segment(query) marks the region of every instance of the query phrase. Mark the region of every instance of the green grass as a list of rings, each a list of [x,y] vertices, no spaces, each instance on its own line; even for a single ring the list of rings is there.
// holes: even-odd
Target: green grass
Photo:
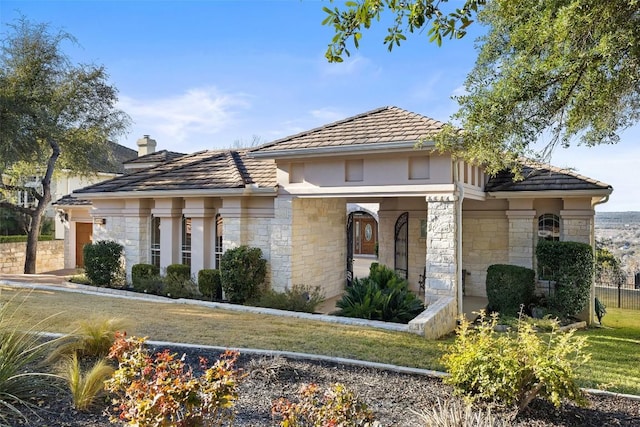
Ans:
[[[602,320],[605,327],[599,328],[593,328],[579,333],[587,336],[589,345],[587,349],[592,355],[591,363],[579,370],[580,385],[584,387],[601,389],[624,393],[640,395],[640,310],[635,310],[607,308],[607,313]]]
[[[69,333],[74,331],[77,319],[106,316],[123,319],[133,326],[127,330],[128,335],[146,336],[151,340],[181,342],[238,348],[242,347],[311,353],[435,370],[444,370],[440,359],[445,345],[452,342],[453,338],[431,341],[410,333],[401,333],[371,328],[326,323],[301,319],[247,313],[180,304],[167,304],[64,292],[38,291],[28,294],[13,317],[16,322],[27,321],[36,312],[43,318],[64,311],[48,320],[44,328],[50,332]],[[617,392],[640,395],[640,311],[609,309],[603,320],[605,327],[578,332],[587,336],[592,359],[588,365],[578,371],[578,382],[583,387],[603,389]],[[0,303],[8,300],[16,293],[15,289],[5,287],[0,294]]]

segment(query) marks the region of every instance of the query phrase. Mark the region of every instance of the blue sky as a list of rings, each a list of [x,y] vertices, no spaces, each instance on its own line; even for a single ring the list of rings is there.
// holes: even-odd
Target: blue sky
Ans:
[[[426,34],[415,34],[390,54],[382,43],[386,28],[385,23],[365,34],[359,50],[352,49],[352,57],[340,64],[328,64],[323,55],[333,34],[331,28],[320,24],[325,17],[322,6],[332,6],[328,1],[298,0],[264,1],[151,1],[105,1],[101,0],[67,1],[0,0],[0,30],[4,37],[8,24],[21,15],[36,23],[47,22],[54,29],[65,30],[77,38],[80,46],[65,45],[65,50],[75,62],[100,64],[106,67],[112,84],[119,89],[120,108],[129,114],[134,122],[129,133],[117,142],[135,149],[135,141],[146,133],[158,141],[158,149],[188,152],[250,143],[256,137],[265,142],[306,130],[383,106],[392,105],[444,121],[457,109],[451,96],[461,92],[463,83],[475,60],[474,40],[481,28],[459,41],[446,41],[441,48],[429,43]],[[615,190],[609,202],[598,207],[598,211],[640,211],[640,191],[635,177],[640,158],[640,125],[626,131],[618,145],[589,148],[576,146],[557,150],[551,161],[553,165],[575,168],[579,173],[612,184]]]

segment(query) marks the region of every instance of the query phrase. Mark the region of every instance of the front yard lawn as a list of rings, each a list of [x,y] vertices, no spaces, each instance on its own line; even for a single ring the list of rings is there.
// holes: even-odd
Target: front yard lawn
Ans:
[[[58,291],[17,291],[13,288],[1,287],[0,302],[8,302],[17,292],[21,306],[12,321],[24,324],[55,315],[43,326],[48,332],[67,333],[73,331],[75,320],[93,317],[116,317],[128,320],[132,326],[127,335],[146,336],[151,340],[241,348],[254,348],[309,353],[436,370],[444,370],[439,360],[444,350],[442,345],[452,342],[453,337],[436,341],[430,341],[416,335],[355,326],[341,325],[301,319],[255,314],[172,303],[160,303]],[[592,353],[592,361],[579,372],[579,384],[584,387],[605,389],[611,391],[640,395],[640,311],[609,309],[603,320],[605,327],[578,332],[588,336],[589,346],[587,350]]]

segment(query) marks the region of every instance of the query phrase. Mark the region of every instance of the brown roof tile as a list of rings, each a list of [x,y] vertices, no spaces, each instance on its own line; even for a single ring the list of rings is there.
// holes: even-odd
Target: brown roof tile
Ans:
[[[204,190],[242,188],[247,184],[256,184],[260,187],[273,189],[276,185],[276,172],[275,163],[268,161],[249,159],[245,156],[246,152],[226,151],[217,151],[204,151],[180,157],[157,166],[132,173],[76,190],[74,194],[105,192],[132,192],[186,190]]]
[[[319,147],[330,147],[347,146],[393,142],[417,142],[422,138],[432,136],[442,129],[443,123],[427,117],[395,107],[390,106],[380,108],[320,127],[268,143],[252,151],[255,152],[265,152],[296,149],[307,149]]]
[[[582,190],[612,190],[611,186],[605,183],[586,177],[568,169],[562,169],[551,165],[538,163],[531,160],[523,160],[522,174],[525,179],[518,181],[514,181],[514,174],[510,171],[503,171],[495,176],[490,178],[485,187],[485,192],[538,191],[559,191]]]

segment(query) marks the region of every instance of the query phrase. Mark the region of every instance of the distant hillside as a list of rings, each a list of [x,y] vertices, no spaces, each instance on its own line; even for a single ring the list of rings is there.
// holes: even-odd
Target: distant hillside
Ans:
[[[623,268],[631,275],[640,270],[640,212],[634,211],[628,212],[597,212],[595,218],[595,233],[596,241],[606,247],[622,260]]]
[[[640,212],[636,211],[631,211],[627,212],[597,212],[595,218],[595,224],[596,228],[617,228],[633,226],[640,226]]]

